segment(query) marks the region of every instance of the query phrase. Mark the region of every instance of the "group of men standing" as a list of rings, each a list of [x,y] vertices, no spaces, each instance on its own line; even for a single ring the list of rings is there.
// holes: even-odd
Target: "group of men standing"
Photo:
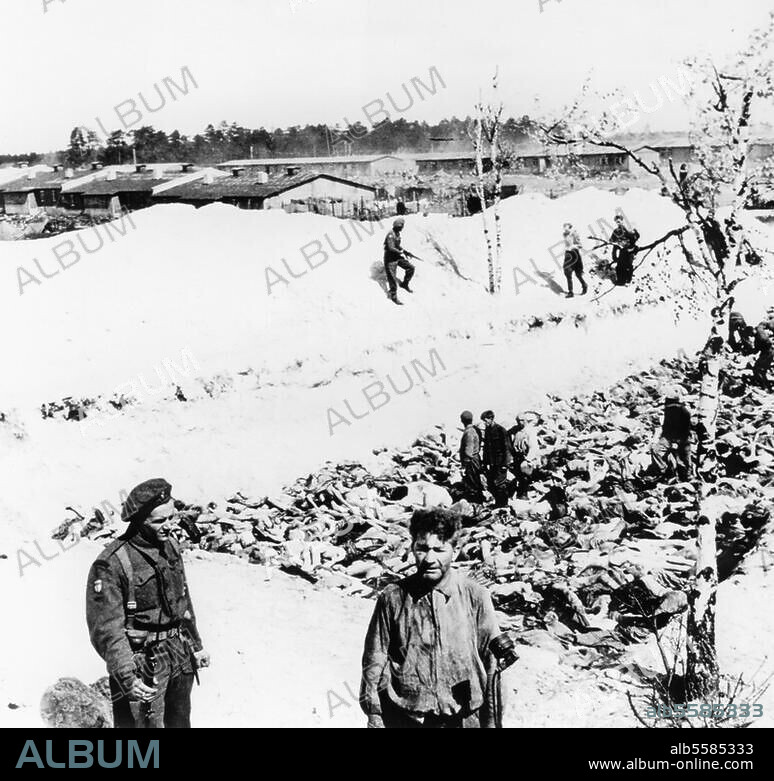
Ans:
[[[392,229],[387,235],[384,242],[384,266],[388,287],[388,297],[394,304],[403,305],[398,296],[398,286],[411,294],[410,283],[415,273],[415,267],[408,258],[419,259],[415,255],[402,247],[402,232],[405,226],[404,217],[399,217],[394,221]],[[637,243],[641,234],[635,229],[626,227],[624,214],[617,214],[614,219],[615,227],[610,237],[609,243],[612,247],[612,260],[615,265],[616,285],[625,286],[632,281],[634,268],[633,264],[637,251]],[[583,254],[584,250],[579,233],[572,223],[566,222],[563,227],[563,235],[565,246],[565,254],[563,268],[568,287],[567,298],[574,298],[573,277],[577,278],[581,286],[581,295],[587,294],[588,286],[584,278]],[[399,267],[405,271],[403,281],[398,282],[397,271]]]
[[[461,413],[460,419],[464,427],[460,445],[460,460],[463,477],[463,492],[468,501],[479,504],[484,502],[482,477],[486,477],[486,486],[493,497],[497,508],[506,507],[511,496],[516,492],[520,497],[526,494],[530,480],[538,464],[539,454],[536,428],[528,412],[517,417],[515,425],[507,430],[495,420],[494,411],[488,410],[482,413],[483,431],[473,423],[473,413],[467,410]],[[515,480],[509,482],[509,472],[513,472]]]

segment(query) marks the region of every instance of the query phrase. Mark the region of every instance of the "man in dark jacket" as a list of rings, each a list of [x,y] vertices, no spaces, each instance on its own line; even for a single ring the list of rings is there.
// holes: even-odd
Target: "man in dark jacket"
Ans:
[[[190,696],[196,668],[209,666],[209,654],[202,648],[179,547],[170,535],[170,522],[175,513],[170,484],[161,478],[144,482],[132,490],[122,507],[122,520],[129,522],[129,528],[121,537],[107,546],[91,567],[86,589],[86,618],[92,644],[107,665],[113,704],[115,727],[190,727]]]
[[[729,256],[729,247],[720,224],[715,217],[715,213],[711,211],[706,218],[701,219],[701,228],[706,242],[712,251],[717,261],[723,263]]]
[[[405,220],[400,216],[394,221],[392,230],[387,234],[384,244],[384,263],[389,289],[389,297],[395,304],[402,305],[397,296],[397,289],[398,285],[409,293],[414,291],[410,289],[409,284],[415,273],[415,267],[408,259],[408,257],[417,257],[402,248],[401,233],[405,225]],[[397,267],[403,268],[405,273],[402,283],[397,282]]]
[[[370,728],[479,728],[496,726],[497,704],[501,692],[490,647],[491,641],[500,634],[491,596],[486,589],[452,567],[461,527],[459,515],[442,507],[415,510],[410,525],[412,550],[416,563],[415,573],[385,588],[378,598],[368,629],[363,654],[360,702]]]
[[[636,255],[636,244],[640,237],[639,232],[635,229],[630,230],[625,227],[623,214],[617,214],[614,219],[616,226],[609,240],[613,244],[612,257],[616,265],[617,285],[626,285],[632,281],[634,259]]]
[[[651,471],[661,477],[669,477],[671,469],[669,458],[670,453],[674,459],[676,475],[681,482],[688,481],[690,473],[691,449],[690,441],[691,431],[691,417],[690,412],[681,399],[682,394],[680,389],[676,386],[665,391],[665,401],[663,422],[660,436],[651,446],[652,467]]]
[[[483,461],[486,472],[488,487],[495,500],[495,508],[508,507],[508,471],[514,461],[513,445],[510,437],[505,428],[494,421],[495,416],[493,411],[488,410],[480,415],[485,427],[483,450]]]
[[[473,423],[473,413],[465,410],[460,417],[464,430],[461,438],[459,455],[463,476],[463,488],[465,500],[481,505],[484,501],[482,489],[482,468],[480,451],[481,445],[481,440],[479,431]]]

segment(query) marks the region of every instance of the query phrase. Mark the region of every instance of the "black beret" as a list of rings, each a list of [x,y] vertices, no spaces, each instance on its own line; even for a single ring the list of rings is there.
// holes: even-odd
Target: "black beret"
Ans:
[[[165,479],[157,478],[142,482],[132,490],[123,504],[121,516],[123,521],[133,524],[138,524],[145,520],[153,509],[168,502],[171,498],[171,485]]]

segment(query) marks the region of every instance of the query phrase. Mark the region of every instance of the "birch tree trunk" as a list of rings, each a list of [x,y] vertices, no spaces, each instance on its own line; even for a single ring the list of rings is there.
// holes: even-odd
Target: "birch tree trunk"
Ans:
[[[499,149],[499,116],[492,130],[492,140],[490,146],[490,153],[495,175],[493,212],[495,225],[495,258],[496,264],[495,289],[499,293],[502,283],[502,226],[499,208],[501,200],[502,184],[502,173]]]
[[[716,257],[713,269],[716,282],[715,305],[711,335],[703,355],[697,427],[697,464],[696,477],[698,552],[695,578],[688,595],[689,606],[687,628],[686,683],[688,698],[711,702],[719,687],[719,670],[717,658],[715,625],[717,589],[717,515],[708,500],[712,496],[717,478],[716,424],[720,402],[720,374],[724,367],[724,348],[732,302],[732,294],[738,275],[736,253],[731,253],[732,237],[727,230],[725,234],[730,256],[726,260]],[[752,91],[745,85],[741,114],[733,124],[732,136],[736,171],[733,183],[734,198],[730,212],[731,224],[735,223],[737,212],[742,208],[747,196],[749,145],[750,140],[749,115]],[[698,239],[702,231],[692,220],[692,227]],[[702,255],[710,253],[701,235]]]
[[[717,312],[711,335],[701,359],[701,376],[696,428],[697,440],[696,464],[694,481],[696,496],[697,559],[695,575],[688,593],[688,614],[686,644],[686,686],[688,699],[710,702],[720,686],[715,637],[716,596],[717,592],[717,515],[707,500],[713,495],[717,476],[716,430],[720,396],[720,377],[724,344],[723,333],[727,333],[728,321],[728,307],[721,307]]]
[[[483,159],[483,107],[478,105],[479,114],[475,121],[475,130],[473,136],[476,164],[476,192],[480,202],[483,228],[487,249],[488,277],[489,284],[488,289],[491,294],[496,293],[496,277],[492,241],[486,212],[485,185]]]

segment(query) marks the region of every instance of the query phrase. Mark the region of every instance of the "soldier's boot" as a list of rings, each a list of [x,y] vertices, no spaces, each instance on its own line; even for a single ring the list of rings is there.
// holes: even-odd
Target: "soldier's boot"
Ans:
[[[398,299],[397,294],[398,293],[391,293],[390,292],[389,297],[392,302],[397,305],[403,305],[403,303]]]

